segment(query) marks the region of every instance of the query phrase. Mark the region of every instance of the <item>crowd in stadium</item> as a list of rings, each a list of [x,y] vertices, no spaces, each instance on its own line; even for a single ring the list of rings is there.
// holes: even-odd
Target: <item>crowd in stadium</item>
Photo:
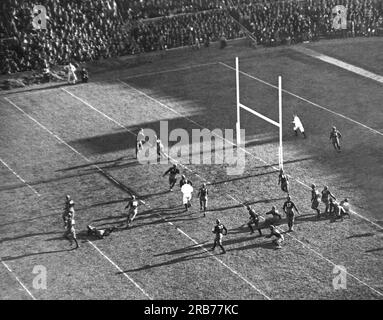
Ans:
[[[32,28],[33,0],[1,0],[0,37],[9,39],[1,42],[1,58],[0,73],[12,73],[20,71],[40,69],[47,65],[67,64],[71,59],[79,62],[192,45],[198,47],[223,38],[232,39],[244,36],[243,26],[247,28],[260,44],[268,45],[299,42],[336,34],[333,29],[332,7],[339,4],[347,6],[347,32],[342,35],[355,36],[373,36],[379,27],[383,27],[383,2],[379,0],[311,0],[304,1],[250,0],[142,0],[138,1],[122,0],[86,0],[82,1],[64,0],[42,0],[41,4],[47,8],[47,31],[37,31]]]

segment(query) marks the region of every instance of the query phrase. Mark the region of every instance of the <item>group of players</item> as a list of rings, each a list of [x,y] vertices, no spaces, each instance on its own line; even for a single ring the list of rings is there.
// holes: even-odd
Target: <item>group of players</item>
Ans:
[[[320,193],[315,184],[311,185],[311,208],[316,211],[318,220],[323,215],[329,215],[332,222],[340,218],[342,221],[344,216],[350,216],[350,206],[347,198],[338,203],[335,196],[331,193],[326,185]],[[266,219],[257,214],[253,208],[249,205],[245,205],[249,215],[249,219],[247,223],[251,234],[257,229],[259,236],[263,236],[262,232],[262,228],[268,227],[271,233],[266,236],[268,238],[274,237],[272,242],[277,250],[281,247],[284,237],[277,225],[283,217],[273,205],[271,210],[265,213],[266,216],[271,216],[271,219]],[[169,169],[164,172],[163,177],[168,175],[169,183],[169,191],[172,192],[177,182],[178,175],[181,175],[181,179],[179,185],[182,195],[182,203],[187,212],[191,206],[191,201],[193,189],[193,184],[184,174],[182,175],[177,164],[173,164]],[[281,190],[287,193],[287,198],[282,207],[287,219],[288,232],[294,231],[295,216],[300,213],[295,203],[291,200],[289,186],[289,180],[283,169],[280,169],[278,183],[281,187]],[[79,247],[75,230],[74,207],[74,202],[67,194],[63,216],[65,232],[65,237],[69,239],[71,243],[74,241],[77,249]],[[137,216],[140,203],[145,204],[145,202],[137,199],[133,194],[125,208],[128,210],[126,228],[129,228],[132,223]],[[214,243],[212,249],[213,251],[217,245],[221,248],[222,253],[226,253],[222,243],[223,236],[227,234],[227,229],[218,218],[212,231],[215,235]],[[203,183],[198,191],[197,197],[199,200],[200,210],[205,218],[208,206],[208,198],[209,192],[206,183]],[[88,225],[87,230],[88,235],[92,235],[101,238],[107,236],[116,229],[115,227],[103,229],[98,229]],[[330,134],[330,139],[336,151],[340,152],[340,142],[341,134],[334,126]],[[137,136],[136,149],[136,157],[143,148],[143,144],[147,143],[143,129],[140,130]],[[303,125],[298,116],[295,114],[293,120],[295,135],[297,135],[299,130],[306,139],[306,136]],[[157,158],[164,156],[162,142],[156,137]],[[325,207],[325,211],[321,214],[319,207],[321,201]],[[265,223],[260,223],[262,218]]]

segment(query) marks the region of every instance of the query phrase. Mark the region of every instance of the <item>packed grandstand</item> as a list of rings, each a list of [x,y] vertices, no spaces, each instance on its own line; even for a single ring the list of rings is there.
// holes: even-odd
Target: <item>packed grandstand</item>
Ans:
[[[383,0],[292,0],[288,1],[266,0],[144,0],[137,1],[125,0],[40,0],[40,4],[46,8],[47,27],[44,31],[33,28],[33,9],[37,2],[30,0],[2,0],[0,14],[1,75],[23,71],[43,69],[46,65],[64,65],[71,61],[85,62],[99,59],[188,46],[209,46],[210,42],[222,39],[234,39],[247,36],[260,45],[268,45],[291,44],[328,37],[374,36],[383,34]],[[347,9],[345,16],[347,21],[342,31],[334,27],[334,16],[333,7],[341,5]]]

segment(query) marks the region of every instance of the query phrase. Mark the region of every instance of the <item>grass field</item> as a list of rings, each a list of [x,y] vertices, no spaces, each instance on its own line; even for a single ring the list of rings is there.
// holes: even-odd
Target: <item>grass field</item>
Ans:
[[[94,72],[91,83],[72,86],[34,88],[26,92],[7,93],[0,97],[0,196],[2,207],[0,214],[1,299],[328,299],[383,299],[382,237],[383,119],[381,104],[383,93],[381,84],[301,54],[288,47],[258,50],[230,45],[226,50],[205,50],[166,57],[152,64]],[[242,175],[228,176],[224,165],[187,164],[181,169],[197,186],[208,180],[210,193],[208,216],[204,218],[194,197],[192,211],[183,212],[180,191],[168,192],[168,181],[162,175],[169,165],[141,165],[135,159],[135,132],[140,127],[158,130],[160,121],[168,120],[169,129],[182,128],[191,133],[192,129],[235,128],[236,110],[234,56],[240,56],[241,103],[277,120],[277,90],[264,82],[276,85],[278,75],[282,75],[285,92],[283,96],[283,130],[285,170],[291,177],[291,194],[302,214],[297,217],[295,233],[286,233],[282,250],[275,250],[269,239],[250,234],[247,227],[248,215],[242,203],[251,203],[259,214],[268,211],[274,203],[280,211],[286,195],[278,187],[277,129],[245,112],[241,114],[247,140],[246,168]],[[378,56],[383,49],[383,38],[320,42],[306,46],[380,74],[382,70]],[[310,188],[312,182],[321,188],[326,184],[339,199],[349,197],[354,213],[350,219],[333,223],[326,219],[317,220],[310,206]],[[145,201],[130,230],[120,229],[101,241],[86,236],[86,225],[118,226],[125,221],[124,206],[132,193]],[[66,193],[72,195],[76,203],[76,225],[80,248],[73,251],[63,236],[61,214]],[[230,233],[223,239],[227,255],[209,252],[213,240],[211,230],[217,217],[228,227]],[[37,264],[47,268],[47,289],[34,289],[32,271]],[[334,290],[334,265],[343,265],[347,271],[347,289]],[[342,153],[335,153],[328,139],[333,124],[343,133]],[[293,113],[298,113],[304,124],[308,138],[295,137],[291,123]],[[286,231],[286,222],[283,218],[279,228]]]

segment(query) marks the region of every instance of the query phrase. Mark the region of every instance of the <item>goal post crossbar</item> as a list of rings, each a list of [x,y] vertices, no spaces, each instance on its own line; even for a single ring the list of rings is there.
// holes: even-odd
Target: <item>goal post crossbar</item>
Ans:
[[[240,132],[241,128],[240,113],[241,108],[249,112],[275,126],[279,128],[279,146],[278,150],[279,166],[280,169],[283,169],[283,157],[282,134],[282,78],[280,75],[278,78],[278,104],[279,118],[279,122],[277,122],[250,108],[240,103],[239,77],[239,60],[236,56],[236,91],[237,113],[236,132],[237,146],[241,145],[241,139]]]

